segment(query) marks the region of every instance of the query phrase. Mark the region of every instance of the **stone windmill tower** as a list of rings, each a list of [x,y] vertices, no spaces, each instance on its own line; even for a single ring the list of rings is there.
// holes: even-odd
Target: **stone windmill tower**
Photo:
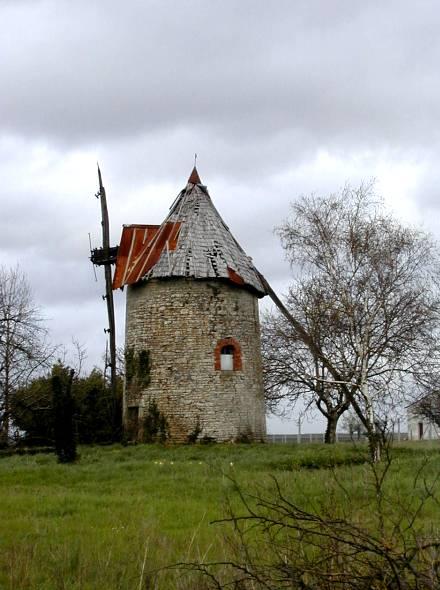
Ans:
[[[186,186],[175,200],[165,221],[160,225],[124,225],[118,253],[113,288],[127,287],[126,330],[126,379],[124,399],[124,422],[132,437],[141,437],[145,417],[152,408],[167,420],[170,439],[180,443],[196,437],[208,437],[218,441],[236,440],[244,437],[261,441],[265,436],[265,411],[262,380],[258,302],[266,293],[264,282],[252,262],[236,241],[215,208],[207,191],[194,167]]]

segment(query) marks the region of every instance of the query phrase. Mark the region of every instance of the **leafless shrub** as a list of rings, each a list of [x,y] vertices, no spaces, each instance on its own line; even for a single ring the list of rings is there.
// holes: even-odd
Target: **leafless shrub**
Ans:
[[[440,587],[440,538],[438,530],[428,530],[422,525],[421,514],[431,503],[438,509],[439,503],[435,493],[438,477],[428,481],[426,463],[422,464],[414,477],[414,490],[410,496],[400,497],[387,485],[390,478],[391,459],[387,451],[386,458],[380,465],[371,463],[368,484],[368,498],[362,513],[355,509],[352,494],[334,473],[334,485],[329,492],[327,501],[312,509],[304,507],[291,490],[287,493],[275,478],[271,491],[261,491],[255,494],[245,492],[234,482],[241,505],[240,514],[233,508],[228,517],[216,523],[229,528],[229,540],[233,559],[211,563],[188,563],[177,566],[187,571],[198,572],[210,589],[277,590],[285,588],[309,590],[433,590]]]

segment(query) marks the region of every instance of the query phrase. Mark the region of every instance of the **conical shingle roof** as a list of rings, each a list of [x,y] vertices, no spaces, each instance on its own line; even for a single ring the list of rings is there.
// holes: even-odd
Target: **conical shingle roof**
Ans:
[[[195,167],[190,176],[186,188],[181,191],[171,207],[169,214],[161,226],[124,226],[114,279],[114,289],[126,284],[132,284],[142,279],[184,277],[198,279],[222,279],[252,290],[260,297],[266,294],[258,272],[253,265],[251,258],[247,256],[233,236],[213,204],[206,187],[201,182]]]

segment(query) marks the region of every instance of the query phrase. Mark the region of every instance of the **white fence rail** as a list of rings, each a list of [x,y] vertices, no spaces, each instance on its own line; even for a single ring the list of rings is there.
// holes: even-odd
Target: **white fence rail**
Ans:
[[[310,443],[324,443],[324,433],[302,433],[300,434],[267,434],[267,443],[287,444]],[[362,435],[359,437],[356,435],[351,435],[347,433],[337,433],[336,438],[337,442],[360,442],[367,441],[366,436]],[[404,431],[399,433],[394,433],[393,439],[397,441],[403,441],[408,440],[408,434]]]

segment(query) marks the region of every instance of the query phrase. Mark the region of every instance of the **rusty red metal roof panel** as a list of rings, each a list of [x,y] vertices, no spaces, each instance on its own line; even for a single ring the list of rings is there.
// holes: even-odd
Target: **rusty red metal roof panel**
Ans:
[[[165,249],[168,255],[172,250],[171,246],[173,243],[175,249],[175,237],[180,227],[180,222],[165,222],[157,231],[153,239],[146,244],[137,257],[127,278],[126,284],[131,284],[136,282],[143,278],[152,268],[158,261]]]
[[[227,267],[227,270],[229,278],[233,283],[240,285],[244,285],[245,283],[243,279],[239,274],[229,267]]]
[[[117,289],[128,283],[130,275],[134,265],[138,259],[139,255],[152,240],[158,231],[160,227],[159,225],[142,225],[128,225],[123,227],[120,244],[119,246],[113,283],[113,289]]]

